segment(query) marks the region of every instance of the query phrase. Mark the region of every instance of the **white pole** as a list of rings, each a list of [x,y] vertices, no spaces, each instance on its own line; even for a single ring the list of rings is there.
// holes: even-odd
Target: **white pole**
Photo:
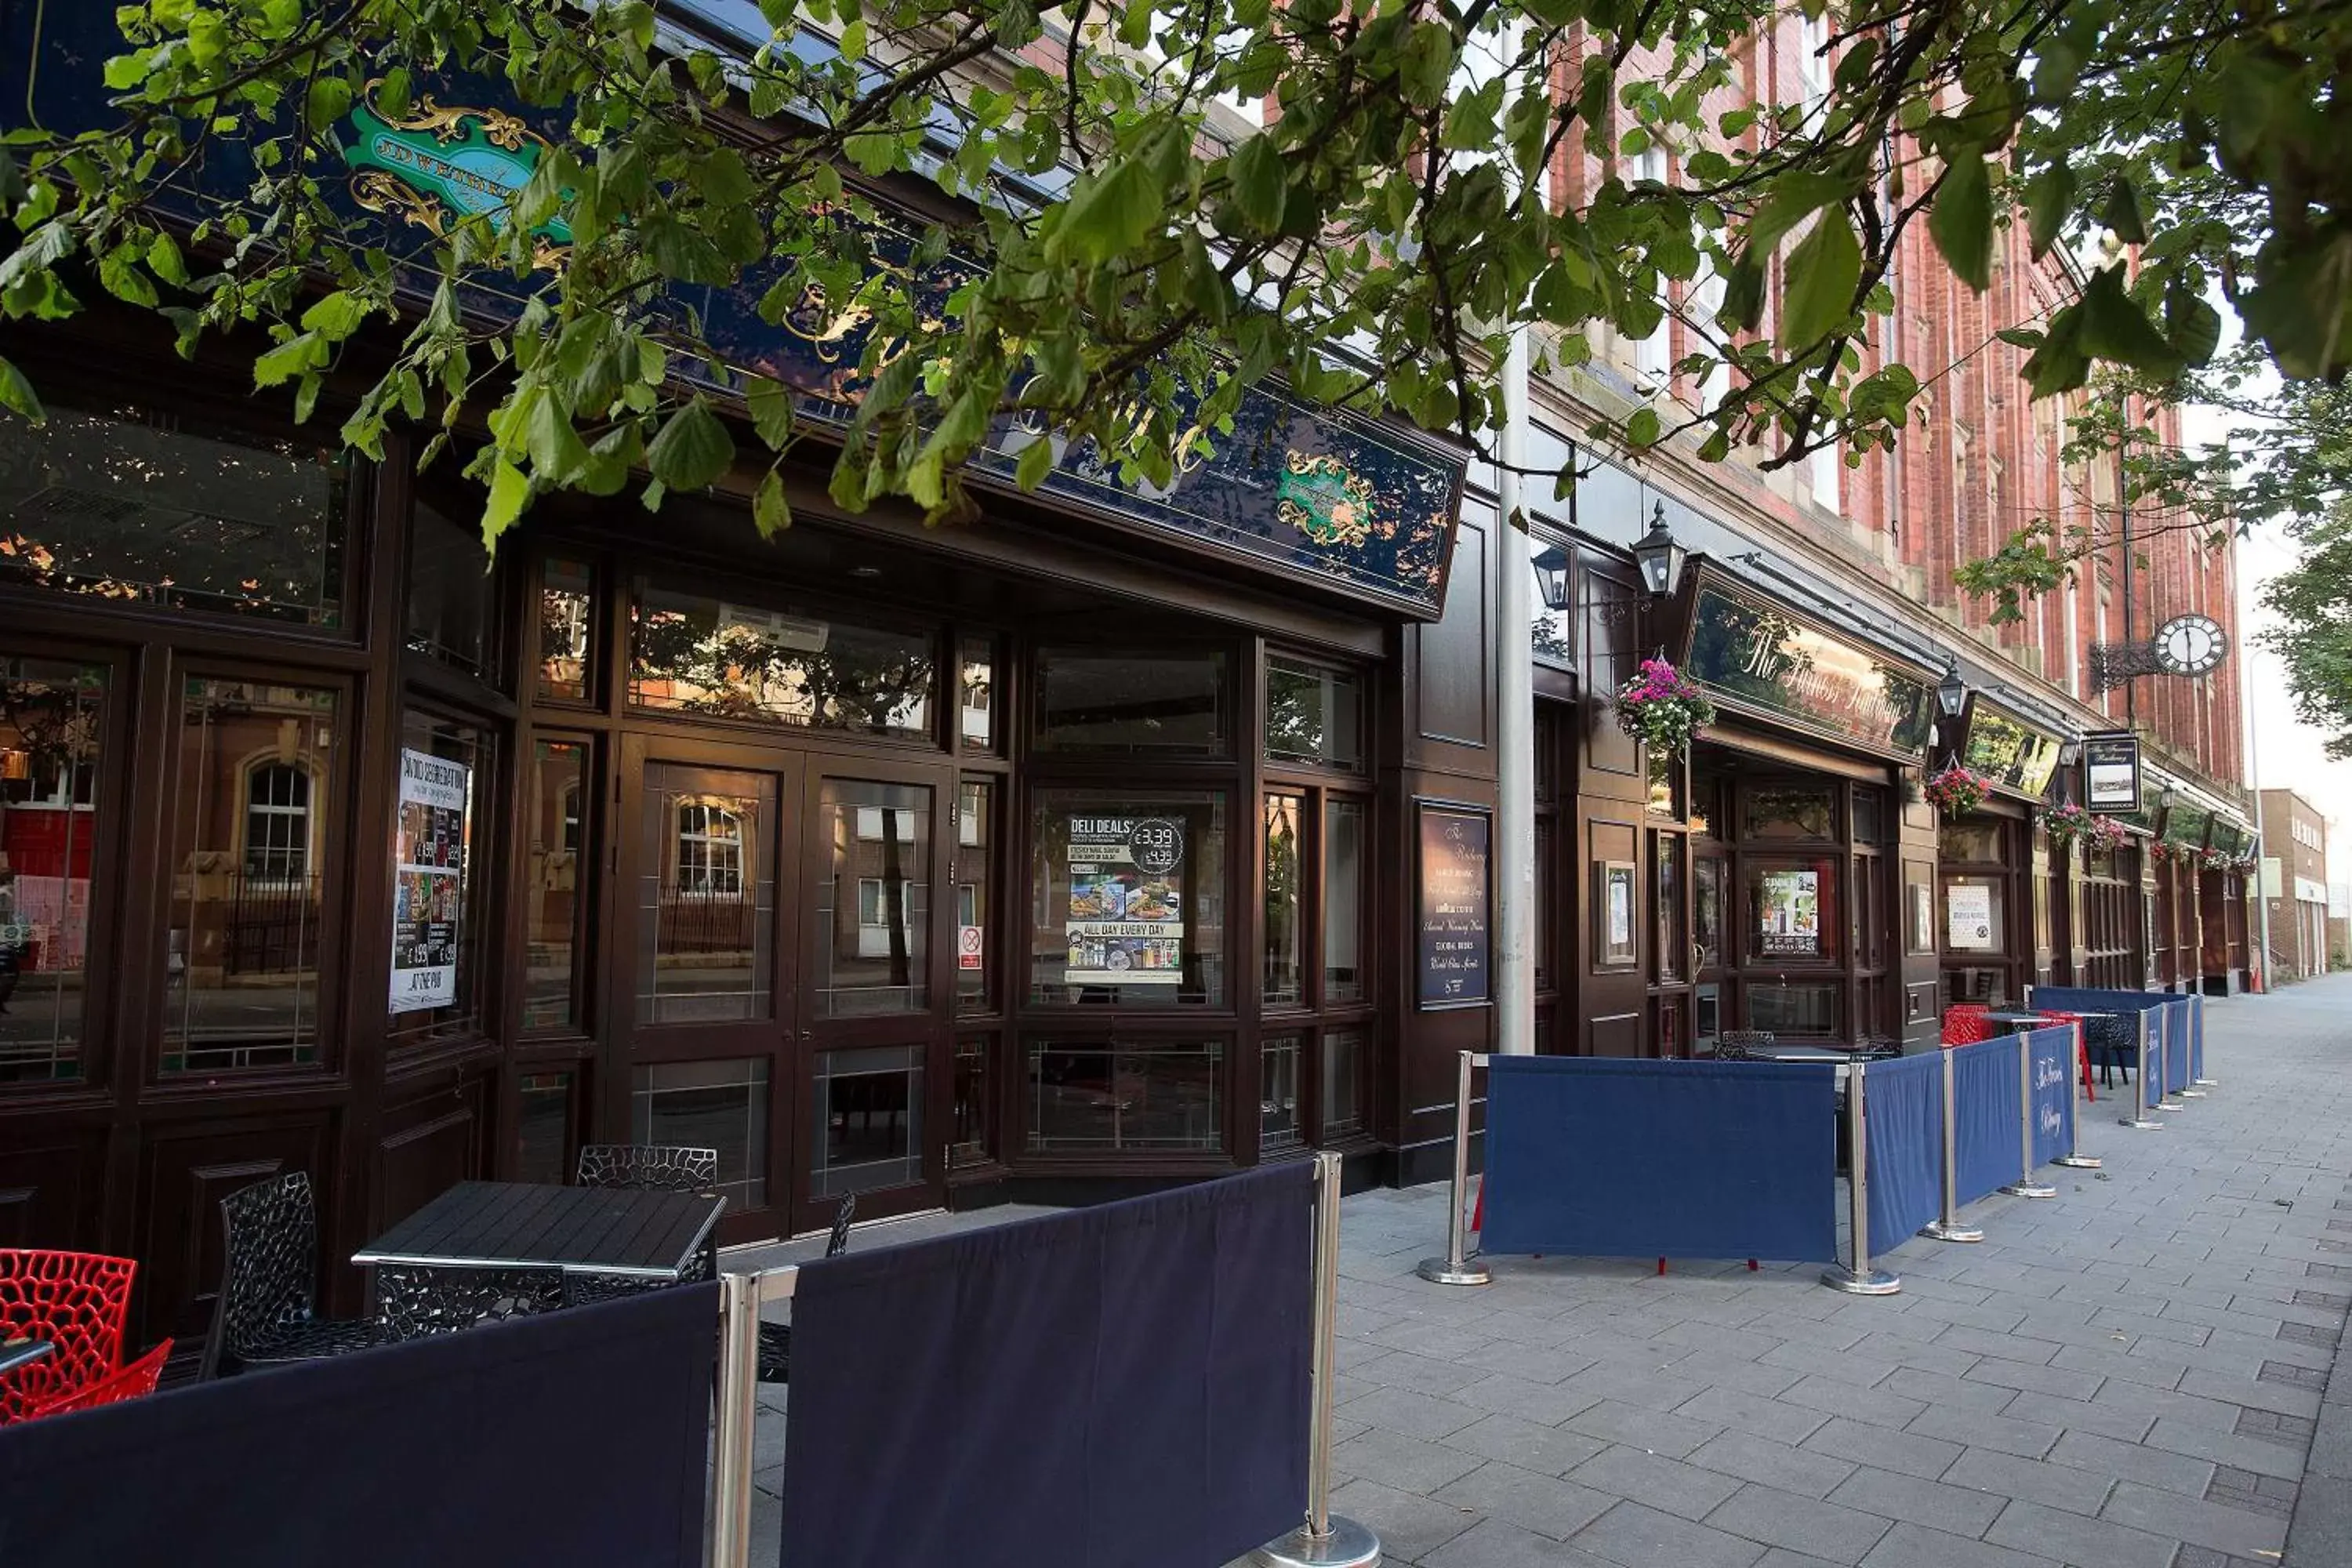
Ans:
[[[1522,519],[1523,487],[1518,468],[1525,463],[1530,418],[1529,344],[1524,324],[1512,331],[1502,370],[1505,419],[1498,447],[1497,505],[1503,561],[1496,695],[1497,731],[1496,1050],[1504,1054],[1534,1054],[1535,1041],[1533,935],[1536,926],[1532,598],[1534,580]],[[1516,23],[1504,30],[1505,61],[1516,60],[1521,33]],[[1548,199],[1548,179],[1538,178],[1538,199]]]

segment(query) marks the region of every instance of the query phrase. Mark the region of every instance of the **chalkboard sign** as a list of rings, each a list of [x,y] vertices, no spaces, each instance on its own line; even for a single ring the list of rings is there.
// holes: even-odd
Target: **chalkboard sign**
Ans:
[[[1489,817],[1482,811],[1423,804],[1419,816],[1418,999],[1423,1009],[1484,1005],[1489,998]]]

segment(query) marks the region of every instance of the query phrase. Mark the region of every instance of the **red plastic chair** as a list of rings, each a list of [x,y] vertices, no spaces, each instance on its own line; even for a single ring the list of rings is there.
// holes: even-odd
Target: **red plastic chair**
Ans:
[[[2043,1009],[2039,1015],[2049,1022],[2068,1024],[2073,1027],[2078,1056],[2078,1067],[2082,1087],[2087,1100],[2095,1104],[2095,1094],[2092,1081],[2092,1070],[2088,1057],[2085,1021],[2080,1014]]]
[[[122,1340],[136,1264],[132,1260],[96,1254],[25,1249],[0,1249],[0,1339],[26,1337],[49,1342],[54,1353],[0,1377],[0,1425],[25,1419],[60,1398],[106,1379],[121,1370]]]
[[[1989,1010],[1985,1005],[1974,1004],[1955,1004],[1947,1008],[1943,1016],[1941,1044],[1948,1047],[1978,1043],[1992,1037],[1992,1029],[1986,1016]]]
[[[30,1413],[32,1419],[78,1411],[145,1396],[155,1391],[174,1342],[167,1338],[142,1356],[100,1381],[67,1394]]]

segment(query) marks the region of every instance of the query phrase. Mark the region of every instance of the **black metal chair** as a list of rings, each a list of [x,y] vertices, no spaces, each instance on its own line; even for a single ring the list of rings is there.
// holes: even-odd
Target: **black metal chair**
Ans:
[[[789,1384],[791,1326],[763,1322],[758,1328],[758,1382],[776,1384]],[[849,1233],[857,1201],[855,1194],[845,1196],[839,1205],[830,1232],[824,1256],[829,1259],[846,1251]]]
[[[385,1342],[389,1337],[380,1322],[324,1320],[314,1315],[318,1246],[315,1205],[308,1175],[296,1171],[242,1189],[221,1200],[225,1241],[223,1278],[198,1373],[205,1379],[250,1366],[320,1358],[371,1349]]]
[[[1876,1035],[1870,1035],[1864,1037],[1857,1046],[1854,1054],[1859,1058],[1866,1060],[1899,1058],[1903,1053],[1902,1041],[1897,1037]]]
[[[1775,1045],[1778,1037],[1771,1030],[1722,1030],[1717,1037],[1716,1058],[1719,1060],[1750,1060],[1756,1049]]]
[[[586,1144],[580,1151],[575,1180],[579,1186],[595,1188],[645,1189],[694,1193],[714,1191],[719,1182],[719,1154],[717,1149],[683,1146],[620,1144]]]
[[[2126,1089],[2131,1085],[2131,1071],[2137,1058],[2137,1016],[2133,1015],[2112,1015],[2103,1017],[2087,1017],[2084,1020],[2084,1044],[2092,1062],[2101,1068],[2101,1087],[2112,1087],[2111,1072],[2120,1070]]]
[[[402,1341],[453,1332],[514,1317],[556,1310],[572,1303],[567,1298],[565,1275],[560,1268],[424,1267],[383,1265],[374,1270],[379,1318],[387,1338]]]

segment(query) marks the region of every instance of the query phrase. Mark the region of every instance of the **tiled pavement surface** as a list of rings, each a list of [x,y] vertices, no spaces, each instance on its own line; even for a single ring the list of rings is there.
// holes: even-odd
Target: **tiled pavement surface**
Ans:
[[[2084,1110],[2082,1144],[2105,1169],[2055,1173],[2056,1201],[1995,1198],[1967,1211],[1987,1239],[1969,1247],[1913,1239],[1880,1259],[1905,1280],[1897,1297],[1857,1300],[1821,1287],[1818,1268],[1692,1265],[1497,1258],[1490,1288],[1450,1290],[1413,1278],[1415,1262],[1444,1248],[1444,1190],[1362,1193],[1344,1205],[1335,1510],[1377,1529],[1392,1563],[1446,1568],[2278,1568],[2307,1464],[2326,1517],[2299,1526],[2288,1568],[2352,1563],[2352,1373],[2338,1381],[2326,1422],[2322,1398],[2352,1289],[2352,976],[2308,983],[2274,996],[2208,1003],[2208,1069],[2221,1086],[2152,1133],[2119,1128],[2107,1100]],[[775,1562],[783,1422],[762,1420],[753,1563]]]

